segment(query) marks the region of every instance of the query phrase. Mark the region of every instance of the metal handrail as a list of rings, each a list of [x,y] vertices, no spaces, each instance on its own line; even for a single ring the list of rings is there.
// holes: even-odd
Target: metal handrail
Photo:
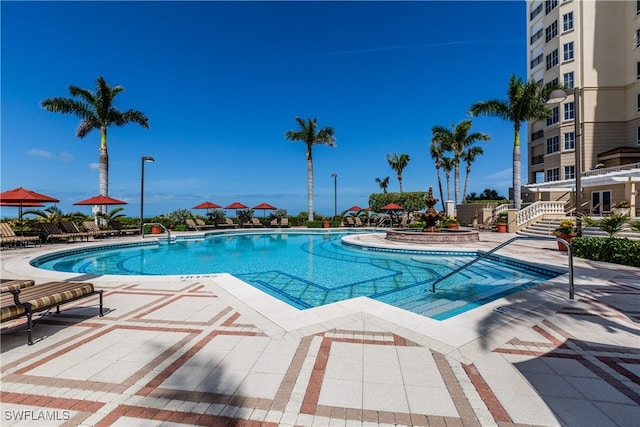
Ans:
[[[568,251],[569,283],[569,299],[574,300],[574,284],[573,261],[573,256],[570,244],[565,240],[558,237],[536,236],[516,236],[501,244],[488,252],[484,253],[467,263],[459,267],[442,277],[436,280],[432,284],[432,288],[431,292],[435,293],[436,285],[437,284],[465,269],[471,265],[488,256],[494,253],[500,249],[517,240],[551,240],[563,243],[567,247]]]
[[[141,235],[142,238],[144,238],[144,229],[146,225],[157,225],[161,227],[167,234],[167,238],[169,242],[171,239],[170,230],[167,228],[161,223],[156,222],[152,222],[150,223],[143,223]]]

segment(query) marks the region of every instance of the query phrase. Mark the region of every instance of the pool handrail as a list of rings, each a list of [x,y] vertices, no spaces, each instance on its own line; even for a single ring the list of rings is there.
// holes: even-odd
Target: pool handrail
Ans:
[[[148,223],[143,223],[143,225],[141,228],[141,237],[144,238],[144,232],[145,226],[150,225],[155,225],[159,226],[167,233],[167,237],[168,241],[172,241],[171,240],[170,230],[163,225],[162,223],[156,222],[152,222]]]
[[[569,299],[574,300],[574,283],[573,260],[573,256],[570,244],[564,239],[558,237],[540,236],[516,236],[506,241],[489,251],[481,254],[477,257],[447,274],[439,278],[433,282],[431,292],[435,294],[436,284],[441,282],[463,270],[480,260],[485,258],[502,248],[517,240],[550,240],[562,243],[567,247],[569,275]]]

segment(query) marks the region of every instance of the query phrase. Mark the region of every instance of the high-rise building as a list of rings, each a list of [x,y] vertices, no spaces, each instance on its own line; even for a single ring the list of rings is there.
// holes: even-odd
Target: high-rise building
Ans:
[[[640,1],[576,0],[527,0],[527,20],[528,79],[537,81],[545,85],[561,85],[566,96],[561,102],[549,105],[552,112],[551,117],[544,121],[529,122],[528,130],[528,183],[522,191],[524,202],[541,200],[567,200],[571,208],[575,207],[575,194],[576,174],[580,174],[581,194],[581,212],[596,215],[606,214],[616,205],[624,201],[631,204],[632,215],[636,214],[636,198],[640,184]]]

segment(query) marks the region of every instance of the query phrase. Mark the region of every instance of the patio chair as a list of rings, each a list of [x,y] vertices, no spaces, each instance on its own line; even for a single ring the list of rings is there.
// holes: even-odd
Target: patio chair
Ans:
[[[0,244],[11,243],[15,246],[19,243],[24,245],[30,242],[36,243],[41,243],[39,236],[19,236],[15,234],[15,233],[9,224],[1,221],[0,226]]]
[[[75,233],[66,233],[61,230],[58,226],[51,222],[46,221],[44,222],[38,223],[38,226],[42,232],[46,234],[46,243],[53,239],[57,239],[58,240],[63,239],[67,239],[74,242],[76,238],[82,239],[85,235],[79,235]]]
[[[343,226],[348,227],[354,227],[355,225],[353,218],[350,216],[345,216],[343,219]]]
[[[224,222],[217,222],[216,225],[217,228],[236,228],[238,225],[233,222],[230,218],[224,218]]]
[[[276,218],[272,220],[271,220],[269,224],[270,227],[277,227],[279,226],[278,221],[278,219]]]
[[[208,224],[203,220],[199,218],[195,218],[196,226],[203,230],[206,229],[210,229],[215,228],[215,225],[211,224]]]
[[[280,226],[280,227],[284,228],[288,228],[289,226],[289,224],[288,217],[284,217],[281,219]]]
[[[27,280],[23,287],[13,288],[0,288],[0,322],[5,322],[23,317],[27,317],[27,345],[33,345],[32,334],[33,328],[37,322],[33,322],[33,313],[44,312],[43,316],[47,314],[52,308],[56,307],[56,314],[60,313],[60,305],[68,303],[92,296],[99,295],[99,314],[103,317],[103,291],[94,289],[93,284],[84,282],[49,282],[38,285],[29,284]]]
[[[365,225],[359,217],[355,217],[354,220],[355,226],[358,227],[364,227]]]
[[[117,235],[130,235],[139,234],[140,230],[136,228],[124,228],[122,224],[119,221],[115,220],[109,220],[108,223],[109,228],[114,231]]]
[[[260,228],[265,226],[260,222],[260,221],[258,218],[252,218],[251,221],[250,226],[256,228]]]
[[[187,218],[185,221],[186,224],[189,229],[194,231],[198,231],[200,228],[195,222],[193,219]]]
[[[93,235],[89,232],[81,232],[73,221],[61,221],[61,226],[64,233],[72,234],[76,236],[81,238],[81,241],[83,237],[84,239],[85,237],[88,242],[90,236]]]
[[[32,286],[36,283],[32,280],[26,279],[20,280],[0,279],[0,292],[9,292],[15,289],[21,289]]]
[[[103,237],[110,237],[114,235],[114,230],[106,230],[100,229],[98,225],[93,221],[83,221],[83,225],[86,230],[93,235],[94,238]]]

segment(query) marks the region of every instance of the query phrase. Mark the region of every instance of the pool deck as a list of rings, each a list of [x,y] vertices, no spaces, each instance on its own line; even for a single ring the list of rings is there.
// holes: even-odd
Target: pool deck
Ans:
[[[226,274],[190,276],[84,276],[39,270],[27,265],[36,254],[106,243],[141,241],[139,236],[92,242],[53,245],[0,251],[2,279],[32,278],[38,283],[54,280],[89,281],[104,291],[105,317],[97,316],[96,299],[86,299],[62,307],[62,313],[45,316],[34,329],[35,345],[27,346],[23,321],[2,324],[0,425],[175,426],[183,425],[294,426],[408,425],[419,426],[635,426],[640,424],[640,269],[575,258],[575,300],[569,299],[567,274],[444,321],[437,321],[362,297],[301,312]],[[558,251],[555,241],[519,241],[500,250],[499,254],[567,271],[567,254]],[[515,235],[483,232],[477,244],[459,246],[464,250],[489,250]],[[406,248],[413,245],[384,241],[380,234],[353,237],[362,244]]]

